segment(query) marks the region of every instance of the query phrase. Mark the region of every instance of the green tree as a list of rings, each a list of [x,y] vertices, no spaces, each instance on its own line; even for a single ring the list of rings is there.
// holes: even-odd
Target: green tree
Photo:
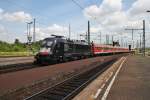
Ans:
[[[20,43],[19,39],[15,39],[15,42],[13,43],[18,44]]]

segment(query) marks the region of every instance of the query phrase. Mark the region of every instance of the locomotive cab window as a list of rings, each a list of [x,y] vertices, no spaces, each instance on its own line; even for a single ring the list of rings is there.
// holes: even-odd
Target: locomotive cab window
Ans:
[[[43,41],[41,45],[43,47],[51,47],[53,43],[53,41]]]
[[[48,41],[47,44],[48,47],[52,46],[53,41],[52,43],[52,41]]]

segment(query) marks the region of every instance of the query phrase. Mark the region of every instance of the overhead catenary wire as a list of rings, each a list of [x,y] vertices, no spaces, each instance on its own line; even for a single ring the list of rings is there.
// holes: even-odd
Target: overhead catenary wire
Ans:
[[[74,0],[71,1],[79,7],[79,8],[83,10],[85,8],[83,7],[79,4],[79,3]]]
[[[13,4],[13,6],[21,8],[28,10],[31,10],[29,11],[33,10],[33,9],[23,6],[25,5],[19,4],[17,2],[10,0],[4,0],[7,2]],[[40,20],[40,23],[36,17],[35,15],[33,18],[36,18],[36,24],[38,24],[38,26],[41,25],[45,27],[45,26],[49,26],[46,24],[47,23],[42,21],[42,23]],[[78,2],[76,1],[78,0],[71,0],[74,4],[78,6],[81,10],[84,10],[84,7]],[[34,13],[42,14],[41,11],[37,10],[35,10]],[[43,17],[47,19],[50,17],[48,16],[44,16],[46,15],[42,16]]]

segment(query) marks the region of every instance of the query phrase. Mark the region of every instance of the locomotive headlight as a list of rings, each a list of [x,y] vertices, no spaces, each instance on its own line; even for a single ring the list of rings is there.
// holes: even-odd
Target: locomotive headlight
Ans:
[[[52,54],[51,48],[44,48],[46,47],[40,49],[40,53],[43,53]]]
[[[49,54],[52,54],[51,48],[48,48]]]
[[[46,49],[48,48],[43,47],[45,48],[41,48],[40,51],[41,52],[46,52]]]

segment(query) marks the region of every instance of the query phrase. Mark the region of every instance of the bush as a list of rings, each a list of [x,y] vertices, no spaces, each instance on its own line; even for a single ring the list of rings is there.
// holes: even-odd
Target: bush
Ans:
[[[28,52],[29,48],[25,43],[23,43],[17,42],[20,40],[15,40],[18,41],[12,44],[1,41],[0,42],[0,52]],[[32,50],[37,51],[40,47],[40,42],[38,42],[31,44],[31,46]]]

